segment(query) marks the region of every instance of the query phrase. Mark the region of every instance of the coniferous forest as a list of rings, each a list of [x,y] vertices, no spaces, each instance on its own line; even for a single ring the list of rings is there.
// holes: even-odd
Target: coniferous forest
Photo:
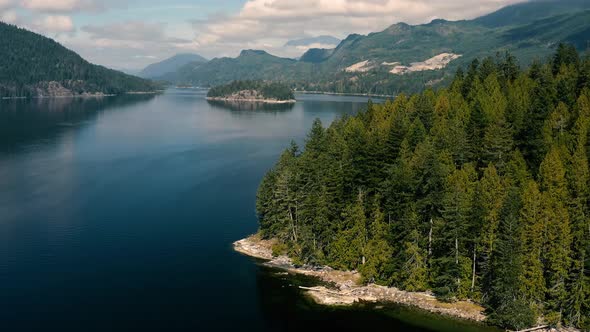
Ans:
[[[521,70],[517,60],[509,54],[473,61],[469,68],[458,71],[449,88],[409,96],[403,95],[382,104],[369,103],[366,111],[338,119],[325,129],[317,119],[309,133],[303,150],[293,143],[264,178],[259,188],[257,206],[261,234],[266,238],[277,238],[274,252],[287,254],[300,264],[317,264],[361,272],[364,280],[411,291],[431,290],[441,300],[471,299],[486,306],[489,323],[512,329],[530,327],[539,322],[590,329],[590,171],[588,161],[590,150],[590,59],[581,57],[572,46],[560,45],[552,58]]]
[[[160,87],[150,81],[142,79],[100,66],[91,64],[74,52],[67,49],[53,40],[33,32],[0,22],[0,76],[0,97],[34,97],[44,94],[48,96],[54,95],[48,88],[51,82],[55,82],[75,95],[87,93],[121,94],[132,91],[151,92],[155,91]]]
[[[207,97],[230,97],[235,94],[245,91],[256,91],[262,98],[278,100],[294,100],[295,98],[293,92],[287,85],[280,83],[273,82],[253,81],[248,80],[244,81],[234,81],[228,84],[219,86],[213,87],[208,91]]]

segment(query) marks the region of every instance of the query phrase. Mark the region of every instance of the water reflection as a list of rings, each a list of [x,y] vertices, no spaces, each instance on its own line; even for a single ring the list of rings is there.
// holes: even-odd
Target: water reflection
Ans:
[[[117,109],[143,102],[147,102],[155,97],[151,95],[125,95],[121,96],[96,98],[50,98],[28,99],[0,100],[0,154],[14,152],[33,144],[49,141],[69,130],[76,128],[93,121],[100,113],[108,110]]]
[[[299,331],[304,330],[308,332],[317,331],[361,331],[366,330],[368,325],[375,330],[414,332],[432,331],[453,332],[457,331],[472,332],[499,332],[499,329],[465,321],[443,317],[420,310],[394,304],[379,304],[365,303],[357,304],[351,307],[330,307],[317,305],[299,290],[299,286],[309,286],[317,284],[317,280],[306,276],[290,274],[260,265],[257,275],[258,299],[261,311],[270,330],[275,331]]]
[[[230,101],[208,100],[207,102],[214,108],[219,108],[228,110],[233,111],[239,111],[241,112],[246,111],[250,112],[259,111],[270,112],[268,111],[276,112],[289,111],[293,109],[295,104],[293,103],[284,104],[280,104],[257,102],[250,102]]]

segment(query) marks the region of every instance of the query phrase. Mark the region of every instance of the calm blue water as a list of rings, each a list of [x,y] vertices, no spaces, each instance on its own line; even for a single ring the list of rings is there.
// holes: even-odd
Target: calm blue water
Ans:
[[[353,330],[363,326],[386,326],[389,330],[410,331],[471,329],[475,327],[396,308],[382,314],[364,307],[347,310],[319,308],[300,296],[294,285],[309,282],[298,277],[283,276],[259,266],[253,260],[232,251],[230,243],[256,231],[255,198],[258,182],[293,138],[301,144],[315,117],[328,124],[338,116],[355,113],[365,105],[366,98],[319,96],[299,96],[299,102],[292,107],[242,109],[206,102],[203,93],[188,90],[171,90],[160,96],[131,96],[100,99],[67,99],[0,101],[0,331],[254,331],[325,330],[327,326]]]

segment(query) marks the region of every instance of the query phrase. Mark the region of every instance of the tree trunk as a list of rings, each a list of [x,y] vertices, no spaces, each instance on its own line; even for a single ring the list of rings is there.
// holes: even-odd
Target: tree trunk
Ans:
[[[459,252],[458,237],[455,237],[455,246],[456,256],[455,254],[457,269],[459,265]],[[458,275],[457,280],[457,285],[459,288],[460,284],[460,278]]]
[[[475,285],[476,271],[476,257],[477,259],[476,253],[477,249],[477,245],[474,245],[473,256],[473,264],[472,277],[471,292],[474,292]]]
[[[430,218],[430,225],[429,236],[428,253],[429,257],[432,256],[432,242],[433,224],[433,220],[434,219]]]

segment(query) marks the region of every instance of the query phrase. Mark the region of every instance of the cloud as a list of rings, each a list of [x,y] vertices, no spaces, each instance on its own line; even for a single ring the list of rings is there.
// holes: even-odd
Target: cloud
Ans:
[[[159,22],[150,22],[133,20],[99,25],[86,25],[80,28],[77,36],[62,36],[59,41],[77,51],[85,58],[92,62],[103,64],[116,68],[133,69],[140,69],[156,61],[169,57],[175,53],[186,52],[195,52],[191,38],[193,34],[190,24],[175,25]],[[174,31],[175,36],[171,36],[170,31]],[[181,37],[188,34],[188,38]]]
[[[72,20],[69,16],[61,15],[49,15],[41,18],[37,20],[32,24],[32,28],[37,31],[43,33],[52,33],[56,34],[65,33],[70,33],[76,31]]]
[[[13,7],[14,5],[14,1],[12,0],[0,0],[0,10]]]
[[[16,24],[19,22],[19,18],[17,12],[13,10],[9,10],[5,11],[1,11],[0,14],[0,21],[11,24]]]
[[[146,42],[186,43],[190,43],[190,40],[168,37],[165,32],[167,25],[166,23],[154,23],[138,21],[129,21],[127,22],[117,23],[106,25],[89,25],[82,27],[83,31],[89,34],[92,39],[120,41],[133,41],[137,42],[141,41]]]
[[[249,44],[266,44],[272,40],[286,40],[303,36],[328,34],[344,37],[350,33],[366,33],[382,30],[392,24],[402,22],[413,24],[426,23],[438,17],[452,20],[473,18],[500,8],[524,0],[479,0],[475,6],[471,0],[341,0],[248,0],[237,14],[225,17],[213,16],[205,20],[193,21],[194,28],[197,34],[194,43],[202,48],[228,51],[235,45],[247,40]],[[230,50],[235,54],[240,50]]]
[[[100,2],[96,2],[91,0],[21,0],[20,4],[23,8],[34,11],[45,12],[69,12],[89,10],[95,10],[101,7]]]

